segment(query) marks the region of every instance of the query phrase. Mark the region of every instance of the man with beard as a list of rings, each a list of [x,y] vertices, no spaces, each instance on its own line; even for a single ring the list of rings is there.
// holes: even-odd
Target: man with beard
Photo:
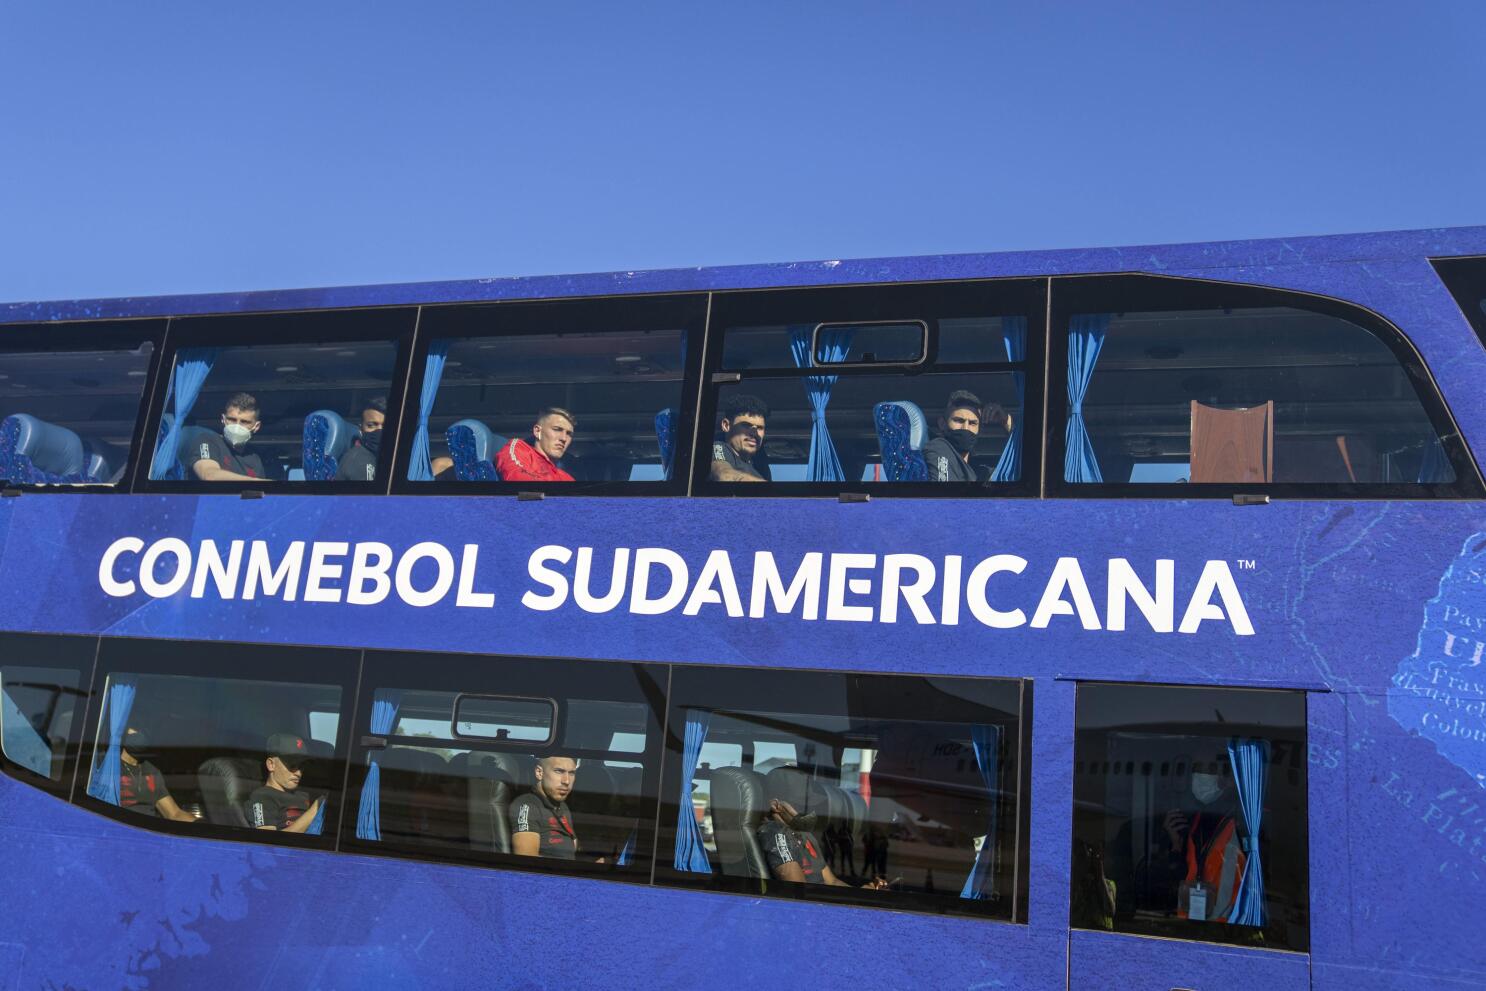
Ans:
[[[978,476],[969,463],[970,456],[978,440],[983,423],[999,426],[1010,432],[1012,418],[996,403],[986,409],[978,397],[968,391],[958,390],[949,395],[943,414],[938,419],[936,436],[923,447],[923,453],[930,481],[945,482],[976,482]]]
[[[520,856],[532,856],[568,860],[575,860],[579,846],[570,810],[566,801],[574,789],[578,768],[578,761],[572,757],[552,756],[539,759],[534,769],[534,788],[511,804],[509,811],[512,836],[512,852]]]

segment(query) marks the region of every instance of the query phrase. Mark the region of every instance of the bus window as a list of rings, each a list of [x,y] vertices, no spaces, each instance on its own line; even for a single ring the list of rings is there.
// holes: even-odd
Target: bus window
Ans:
[[[124,480],[154,347],[153,341],[112,328],[92,335],[100,341],[113,337],[119,346],[72,350],[58,345],[0,351],[0,481],[15,485],[76,484],[114,485]],[[79,330],[69,329],[69,336],[78,340]]]
[[[310,721],[314,713],[323,731],[326,715],[340,716],[346,678],[354,676],[355,653],[330,650],[174,642],[106,641],[101,652],[97,693],[101,703],[91,759],[82,783],[88,797],[122,811],[124,820],[137,824],[146,819],[236,829],[254,829],[304,835],[296,841],[328,845],[339,809],[344,744],[317,739]]]
[[[842,901],[879,907],[979,915],[1010,921],[1024,921],[1026,881],[1018,853],[1027,757],[1021,728],[1031,702],[1018,680],[859,675],[788,671],[677,667],[673,672],[667,781],[662,791],[662,881],[750,893]],[[708,761],[721,746],[753,755],[749,767]]]
[[[521,303],[429,309],[424,312],[419,335],[429,340],[413,378],[421,384],[417,422],[408,422],[409,482],[504,483],[565,493],[600,490],[637,491],[630,483],[650,482],[647,492],[671,491],[678,439],[691,437],[682,417],[688,333],[695,351],[705,313],[705,296],[550,303]]]
[[[172,324],[172,340],[176,340],[149,478],[156,481],[251,483],[256,481],[354,483],[368,489],[391,452],[381,450],[383,426],[395,432],[398,338],[412,333],[412,311],[389,310],[262,317],[196,318]]]
[[[1466,455],[1441,409],[1430,414],[1405,361],[1387,341],[1406,349],[1397,332],[1357,309],[1271,290],[1128,277],[1072,287],[1058,311],[1057,334],[1067,356],[1067,373],[1051,376],[1066,388],[1063,429],[1053,430],[1054,443],[1064,441],[1062,480],[1071,484],[1207,485],[1260,490],[1282,485],[1342,487],[1364,493],[1376,486],[1452,486],[1457,480],[1455,461]],[[1168,489],[1173,496],[1193,491]]]
[[[646,666],[573,661],[466,657],[368,652],[362,732],[372,738],[363,766],[377,769],[352,782],[359,808],[348,820],[346,842],[375,844],[378,850],[527,867],[647,873],[660,744],[659,715],[651,704],[664,680]]]
[[[66,750],[73,735],[73,725],[83,693],[80,689],[81,672],[74,669],[7,664],[0,667],[0,745],[9,760],[35,774],[55,782],[61,781]]]
[[[1433,259],[1432,263],[1441,279],[1450,291],[1465,318],[1469,322],[1484,346],[1486,346],[1486,257]]]
[[[1288,691],[1084,683],[1077,689],[1070,925],[1075,927],[1302,951],[1308,946],[1307,886],[1305,698],[1302,692]]]
[[[815,484],[819,491],[882,491],[873,483],[894,482],[893,492],[945,495],[987,490],[1009,493],[1025,491],[1024,437],[1038,438],[1041,429],[1024,421],[1041,403],[1028,391],[1041,389],[1041,375],[1028,375],[1040,360],[1041,283],[1002,282],[723,294],[716,297],[711,326],[720,330],[720,354],[710,376],[717,384],[704,411],[702,461],[695,469],[699,490],[711,494],[801,493],[797,485]],[[771,482],[769,489],[732,483]],[[915,489],[900,487],[909,483],[930,483]]]

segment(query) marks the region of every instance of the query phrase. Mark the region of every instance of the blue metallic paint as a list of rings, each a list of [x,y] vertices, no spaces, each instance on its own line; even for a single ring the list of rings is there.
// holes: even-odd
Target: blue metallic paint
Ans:
[[[1470,653],[1445,653],[1450,621],[1486,615],[1486,587],[1467,580],[1486,522],[1480,503],[1293,503],[1243,509],[1207,502],[869,503],[796,502],[339,498],[28,496],[0,501],[0,629],[427,648],[417,630],[440,629],[440,649],[476,651],[606,657],[896,671],[976,673],[1035,677],[1029,925],[1021,926],[187,839],[132,829],[0,778],[0,824],[8,879],[0,919],[0,985],[64,987],[689,986],[769,981],[874,987],[941,985],[971,988],[1202,987],[1424,988],[1486,986],[1486,950],[1477,933],[1486,909],[1485,743],[1440,734],[1425,718],[1454,717],[1486,694],[1472,688],[1432,696],[1419,689],[1439,669],[1468,681]],[[1323,689],[1309,697],[1312,953],[1282,954],[1066,930],[1074,683],[1069,678],[1289,685]],[[1046,630],[987,630],[966,617],[958,627],[836,623],[726,618],[716,606],[697,617],[529,613],[517,606],[530,550],[553,539],[572,547],[671,546],[695,568],[714,546],[733,550],[736,564],[767,548],[789,561],[803,550],[1024,555],[1043,576],[1057,556],[1079,556],[1100,602],[1104,559],[1124,556],[1146,573],[1157,556],[1177,560],[1179,598],[1205,559],[1254,559],[1255,570],[1234,572],[1257,631],[1248,638],[1210,621],[1196,635],[1152,634],[1134,614],[1129,632],[1086,631],[1064,616]],[[1425,258],[1486,252],[1486,228],[1264,242],[774,266],[237,295],[7,306],[5,320],[24,320],[1083,272],[1138,271],[1257,283],[1350,299],[1396,322],[1419,348],[1475,452],[1486,451],[1486,355]],[[402,548],[416,540],[481,543],[480,589],[495,592],[497,616],[450,606],[377,608],[258,601],[107,599],[96,586],[100,550],[124,533],[151,539],[381,540]],[[569,948],[563,955],[537,952],[544,939]]]

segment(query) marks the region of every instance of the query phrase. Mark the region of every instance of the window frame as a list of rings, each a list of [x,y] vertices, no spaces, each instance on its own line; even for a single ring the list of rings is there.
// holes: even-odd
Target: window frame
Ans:
[[[336,849],[337,821],[345,819],[345,765],[337,769],[339,784],[324,791],[332,803],[333,819],[327,820],[320,835],[290,834],[270,830],[217,825],[204,818],[190,824],[131,812],[92,797],[86,790],[92,773],[106,750],[102,720],[108,676],[115,674],[186,677],[224,681],[269,681],[310,685],[335,685],[341,689],[341,717],[333,750],[342,762],[350,759],[350,728],[355,718],[356,687],[362,651],[344,648],[220,641],[164,640],[100,637],[93,671],[85,722],[90,735],[79,744],[72,801],[81,808],[129,826],[184,836],[243,842],[260,842],[327,851]],[[212,663],[204,666],[200,659],[203,652],[211,652]]]
[[[357,701],[355,731],[348,759],[343,815],[336,849],[340,852],[553,876],[587,876],[624,883],[652,885],[651,852],[655,849],[656,817],[647,794],[658,794],[665,760],[665,719],[670,670],[665,663],[506,655],[480,655],[427,651],[369,649],[364,652]],[[635,849],[641,852],[630,865],[600,864],[584,860],[564,861],[431,843],[423,846],[357,838],[356,812],[369,769],[369,755],[394,747],[457,749],[524,756],[563,755],[578,759],[642,765],[642,780]],[[564,679],[564,669],[594,670],[595,664],[611,669],[618,678],[627,668],[638,678],[648,678],[656,695],[648,699],[646,746],[643,752],[624,752],[564,745],[568,709],[556,695],[548,696],[559,703],[549,742],[456,737],[451,724],[450,739],[369,733],[369,720],[378,688],[408,689],[413,681],[422,690],[440,693],[521,696],[520,692],[469,691],[469,686],[501,676],[501,672],[519,668],[518,678],[557,683]],[[633,702],[629,699],[620,700],[584,695],[585,700]],[[581,845],[582,816],[577,821]]]
[[[1257,946],[1238,938],[1227,940],[1205,939],[1182,934],[1182,930],[1169,920],[1149,921],[1135,928],[1094,929],[1076,924],[1072,894],[1073,877],[1070,863],[1068,886],[1064,893],[1068,899],[1067,925],[1069,932],[1090,932],[1125,938],[1161,938],[1213,948],[1246,949],[1266,949],[1277,952],[1310,953],[1315,929],[1311,898],[1315,891],[1311,876],[1311,770],[1308,757],[1311,740],[1311,696],[1330,690],[1272,684],[1147,682],[1112,679],[1080,679],[1073,682],[1074,692],[1070,723],[1071,745],[1068,752],[1069,790],[1069,849],[1080,840],[1076,812],[1078,801],[1076,774],[1079,763],[1080,724],[1078,719],[1081,691],[1086,687],[1105,688],[1265,693],[1298,697],[1302,711],[1299,729],[1301,736],[1297,749],[1300,759],[1295,762],[1301,778],[1297,791],[1303,803],[1303,813],[1296,832],[1299,848],[1294,859],[1301,869],[1300,903],[1306,911],[1301,946]],[[1213,729],[1224,725],[1215,721],[1211,723],[1190,723],[1185,725]],[[1203,932],[1216,932],[1204,923]]]
[[[148,460],[139,456],[145,445],[146,429],[172,318],[129,318],[116,320],[13,324],[0,326],[0,360],[8,353],[95,351],[131,351],[148,341],[152,348],[137,407],[125,470],[117,484],[97,483],[62,484],[20,483],[0,479],[0,488],[28,493],[52,493],[125,494],[131,492],[140,464]]]
[[[165,409],[167,385],[179,350],[190,348],[248,349],[257,346],[282,346],[326,342],[385,341],[395,348],[395,359],[387,389],[388,417],[396,431],[401,424],[408,365],[418,322],[418,306],[397,306],[172,317],[150,400],[145,437],[156,438]],[[392,453],[383,448],[378,455],[378,481],[283,481],[268,479],[258,481],[220,483],[189,480],[151,480],[149,459],[138,459],[132,491],[143,494],[237,494],[248,490],[277,495],[378,495],[387,493],[387,480],[381,474],[391,469]]]
[[[1352,302],[1290,290],[1185,277],[1122,274],[1052,278],[1048,328],[1048,429],[1044,432],[1045,496],[1051,499],[1130,499],[1151,500],[1230,499],[1243,494],[1261,494],[1275,499],[1331,500],[1479,499],[1486,493],[1481,474],[1421,355],[1399,328],[1376,313]],[[1369,333],[1387,347],[1405,373],[1457,476],[1449,483],[1284,482],[1263,484],[1195,483],[1070,482],[1064,479],[1065,431],[1052,426],[1066,423],[1067,400],[1068,326],[1073,314],[1104,312],[1144,312],[1285,306],[1342,319]]]
[[[92,705],[90,688],[98,655],[98,638],[89,636],[43,634],[2,631],[0,635],[0,650],[6,658],[20,658],[16,666],[48,668],[78,672],[78,702],[64,747],[61,776],[58,780],[38,774],[14,760],[0,746],[0,769],[18,781],[64,800],[71,798],[77,768],[81,766],[82,732],[88,721]]]
[[[710,317],[703,391],[698,408],[699,425],[693,457],[691,495],[704,497],[797,498],[839,497],[848,493],[887,498],[1036,498],[1039,492],[1041,466],[1031,440],[1042,436],[1048,278],[1020,276],[1001,278],[716,292]],[[1023,371],[1026,392],[1022,409],[1023,464],[1021,478],[1015,481],[958,485],[939,482],[868,482],[849,478],[841,482],[774,482],[757,486],[711,480],[710,472],[713,431],[721,386],[736,384],[746,389],[748,381],[794,379],[823,375],[880,377],[896,372],[906,377],[947,372],[971,375]],[[786,367],[735,370],[723,368],[727,326],[817,324],[812,334],[812,354],[819,325],[928,322],[926,351],[919,362],[844,363],[804,368]],[[1022,361],[966,362],[938,365],[940,320],[960,318],[1022,316],[1027,319],[1026,355]]]
[[[418,338],[410,362],[405,401],[408,416],[400,421],[396,458],[390,476],[392,494],[442,496],[516,496],[527,492],[551,496],[685,496],[689,472],[699,370],[705,340],[710,293],[704,292],[449,303],[421,306]],[[681,330],[684,359],[677,408],[676,435],[671,480],[654,481],[609,480],[592,482],[414,481],[407,477],[421,396],[422,375],[433,340],[536,336],[572,332],[576,324],[585,322],[596,328],[593,333]],[[585,410],[574,410],[581,423]]]
[[[1033,686],[1032,677],[945,674],[864,672],[812,669],[715,665],[676,665],[667,699],[666,761],[657,803],[656,846],[653,876],[654,886],[745,896],[753,899],[792,900],[880,911],[894,911],[966,919],[992,924],[1027,926],[1032,888],[1029,868],[1031,851]],[[804,711],[811,703],[781,701],[779,681],[837,677],[1012,684],[1018,690],[1017,732],[1004,741],[1016,761],[1005,773],[1015,789],[1016,809],[1002,814],[1013,823],[1005,868],[1011,873],[1010,910],[1004,917],[989,910],[992,902],[905,891],[883,892],[815,884],[801,884],[724,874],[681,871],[673,866],[679,810],[672,797],[679,792],[687,709],[695,708],[676,692],[675,680],[704,676],[705,672],[732,678],[757,675],[760,683],[748,686],[745,694],[731,693],[726,708],[706,707],[710,714],[765,708],[772,714],[829,715]],[[753,746],[744,744],[743,759],[753,761]],[[911,723],[911,715],[891,717]]]

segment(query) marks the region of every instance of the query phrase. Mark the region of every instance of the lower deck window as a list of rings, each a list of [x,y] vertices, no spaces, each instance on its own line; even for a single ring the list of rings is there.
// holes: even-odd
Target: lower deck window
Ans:
[[[673,676],[667,783],[663,789],[662,827],[672,839],[657,876],[674,883],[769,895],[854,902],[882,907],[982,915],[1019,922],[1024,916],[1022,781],[1027,766],[1022,729],[1030,688],[1016,680],[903,677],[757,670],[676,668]]]
[[[1307,950],[1305,699],[1301,692],[1141,685],[1082,684],[1077,694],[1070,923],[1076,927],[1294,950]]]

